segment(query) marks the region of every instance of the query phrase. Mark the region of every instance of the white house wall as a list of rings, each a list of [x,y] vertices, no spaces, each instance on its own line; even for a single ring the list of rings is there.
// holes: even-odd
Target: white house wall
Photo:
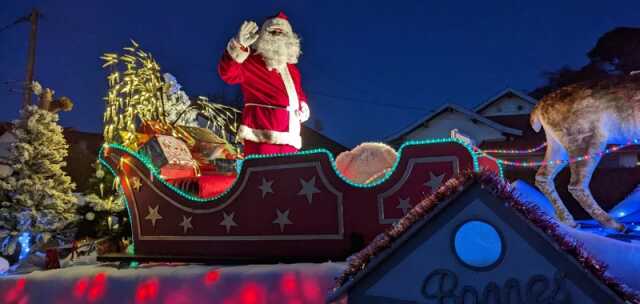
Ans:
[[[492,116],[513,115],[517,115],[528,114],[532,111],[534,106],[530,102],[526,101],[519,97],[511,94],[509,94],[500,98],[484,109],[477,113],[483,116]]]
[[[10,149],[12,145],[16,142],[16,138],[14,134],[10,132],[6,132],[0,136],[0,160],[5,160],[9,157],[10,153]]]
[[[473,123],[468,116],[458,112],[452,111],[454,112],[444,112],[427,122],[426,126],[422,126],[406,135],[405,140],[415,140],[435,138],[441,138],[450,137],[452,129],[457,129],[463,134],[470,137],[474,142],[479,143],[483,141],[501,141],[506,139],[501,132],[488,126],[481,122]]]

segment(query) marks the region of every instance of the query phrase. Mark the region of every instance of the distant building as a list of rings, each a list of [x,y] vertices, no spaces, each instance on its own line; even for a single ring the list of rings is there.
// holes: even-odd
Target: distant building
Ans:
[[[505,117],[523,119],[526,115],[525,124],[529,122],[528,115],[536,104],[536,100],[524,94],[513,89],[506,89],[483,103],[472,110],[453,104],[446,104],[405,128],[385,139],[384,141],[396,147],[409,140],[450,137],[452,131],[463,135],[475,143],[480,144],[510,141],[517,137],[522,137],[524,132],[521,128],[504,124],[500,122]]]
[[[9,164],[8,160],[10,148],[13,143],[15,143],[16,139],[15,135],[11,132],[6,132],[12,129],[12,125],[9,123],[0,123],[0,178],[4,178],[10,176],[13,172],[13,168]]]
[[[318,149],[319,148],[325,149],[331,152],[335,157],[342,152],[349,150],[348,148],[330,138],[315,130],[309,127],[303,125],[301,129],[302,143],[302,150]]]
[[[523,131],[502,125],[488,118],[454,104],[445,104],[434,112],[395,134],[384,140],[391,145],[397,147],[406,141],[413,140],[450,137],[452,131],[456,129],[458,133],[465,134],[472,142],[479,143],[497,141],[505,141],[511,136],[521,136]]]
[[[447,104],[387,138],[382,140],[396,148],[406,141],[424,139],[450,137],[467,138],[482,150],[524,150],[534,148],[546,142],[544,130],[537,133],[531,128],[529,116],[538,100],[509,87],[472,109],[467,109],[459,105]],[[615,153],[607,155],[602,159],[591,183],[591,189],[595,198],[606,208],[620,201],[640,183],[640,173],[637,169],[639,148],[633,145]],[[568,208],[575,214],[586,217],[585,213],[574,200],[567,190],[569,179],[569,170],[565,169],[556,180],[558,192],[563,200],[569,204]],[[524,167],[505,166],[505,175],[509,180],[522,179],[533,184],[537,167]],[[544,159],[545,148],[531,153],[519,154],[492,152],[491,156],[510,161],[540,161]]]
[[[459,134],[468,139],[483,150],[524,150],[536,147],[543,144],[546,140],[544,131],[537,133],[532,130],[529,120],[529,116],[537,101],[533,98],[509,87],[471,110],[452,104],[447,104],[387,138],[383,141],[397,148],[404,142],[412,140],[449,137],[453,134]],[[603,158],[600,167],[605,168],[633,168],[637,166],[639,149],[630,147],[620,152]],[[543,159],[545,150],[541,149],[535,152],[526,154],[517,154],[493,152],[492,155],[511,161],[537,161]]]

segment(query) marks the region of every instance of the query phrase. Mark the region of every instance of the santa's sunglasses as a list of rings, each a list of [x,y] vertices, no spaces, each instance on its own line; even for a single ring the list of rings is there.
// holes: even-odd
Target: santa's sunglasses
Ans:
[[[271,35],[276,36],[285,36],[286,34],[282,29],[278,28],[272,28],[266,31]]]

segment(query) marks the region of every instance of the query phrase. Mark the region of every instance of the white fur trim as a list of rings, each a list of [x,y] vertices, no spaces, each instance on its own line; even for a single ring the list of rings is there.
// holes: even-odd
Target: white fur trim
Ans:
[[[250,53],[248,49],[244,51],[240,48],[240,44],[234,39],[236,38],[232,38],[228,43],[226,49],[229,54],[234,60],[235,61],[239,63],[243,63],[248,57]]]
[[[277,69],[285,86],[289,101],[289,106],[285,109],[289,112],[288,132],[283,132],[270,130],[256,129],[251,128],[245,125],[241,125],[238,130],[238,138],[258,142],[276,144],[287,144],[299,149],[302,147],[302,140],[300,134],[301,124],[300,119],[296,113],[299,112],[300,104],[293,80],[286,65]]]
[[[300,107],[300,104],[294,83],[291,76],[287,66],[286,65],[277,69],[285,86],[289,101],[288,110],[289,108],[289,133],[300,134],[300,119],[297,114]]]
[[[307,103],[303,101],[301,101],[300,120],[302,122],[303,122],[307,121],[310,117],[310,111],[309,107]]]
[[[239,138],[245,140],[249,140],[255,142],[261,143],[280,144],[285,144],[290,145],[298,149],[302,148],[301,147],[301,137],[299,134],[295,134],[291,132],[284,132],[268,130],[254,129],[249,127],[245,125],[240,125],[237,133]]]

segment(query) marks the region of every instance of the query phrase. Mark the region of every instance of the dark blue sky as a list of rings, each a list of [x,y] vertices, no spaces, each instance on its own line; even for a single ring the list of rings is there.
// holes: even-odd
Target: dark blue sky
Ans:
[[[252,19],[261,24],[265,17],[283,10],[288,14],[295,31],[302,37],[303,56],[299,65],[312,110],[311,127],[316,119],[322,120],[323,133],[348,146],[364,141],[380,139],[402,128],[446,102],[452,102],[468,107],[478,104],[507,87],[528,91],[542,83],[542,72],[556,69],[565,64],[577,67],[587,62],[585,55],[601,34],[617,26],[640,26],[640,1],[624,0],[612,2],[591,0],[539,1],[201,1],[137,1],[121,0],[99,1],[74,0],[56,1],[10,0],[0,2],[0,27],[28,13],[30,6],[37,5],[46,16],[39,29],[36,76],[45,86],[54,88],[59,95],[68,95],[75,100],[73,112],[61,114],[61,121],[64,126],[90,131],[100,131],[106,81],[99,57],[104,52],[118,51],[133,38],[154,55],[164,70],[175,75],[191,96],[234,91],[218,78],[215,65],[228,39],[234,35],[243,20]],[[11,120],[17,116],[21,95],[8,92],[12,85],[5,85],[4,81],[24,79],[28,30],[27,23],[0,32],[0,99],[3,103],[0,120]]]

